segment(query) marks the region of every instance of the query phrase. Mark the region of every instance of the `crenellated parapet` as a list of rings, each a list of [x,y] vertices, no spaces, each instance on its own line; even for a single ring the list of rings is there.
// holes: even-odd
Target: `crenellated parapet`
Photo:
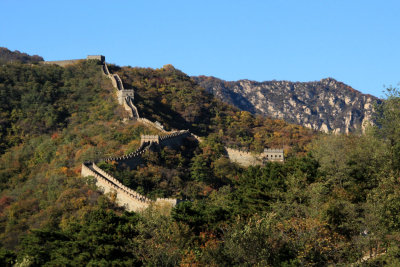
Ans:
[[[152,144],[148,142],[146,143],[141,143],[140,147],[136,150],[135,151],[123,156],[117,157],[110,157],[102,160],[102,161],[109,162],[113,161],[120,162],[124,160],[130,159],[132,158],[141,157],[144,153],[150,149],[151,145]]]
[[[162,136],[156,135],[141,135],[141,144],[139,148],[135,151],[126,155],[118,157],[110,157],[102,160],[108,162],[114,161],[118,163],[118,165],[132,169],[134,169],[138,166],[144,162],[142,157],[145,152],[150,150],[154,146],[164,147],[166,146],[174,148],[183,145],[183,140],[191,135],[189,131],[183,130],[184,131],[179,131],[166,135]]]
[[[159,142],[160,146],[178,147],[182,145],[183,144],[183,140],[191,135],[191,133],[187,130],[180,130],[182,131],[177,131],[167,135],[161,136],[159,138]]]
[[[129,211],[135,211],[135,212],[143,210],[150,206],[154,201],[125,186],[116,179],[99,168],[95,163],[91,162],[87,162],[82,164],[81,174],[83,177],[92,176],[95,178],[95,182],[96,186],[102,189],[104,193],[116,193],[116,198],[117,204],[124,207]]]
[[[147,143],[151,143],[160,144],[160,136],[158,135],[141,135],[141,144]]]
[[[127,187],[120,182],[115,178],[101,169],[93,162],[86,162],[82,164],[81,176],[86,177],[90,176],[94,177],[96,186],[102,190],[106,193],[116,194],[116,201],[119,206],[123,206],[127,210],[136,212],[141,211],[147,208],[153,204],[157,204],[166,205],[172,207],[176,206],[181,200],[170,198],[158,198],[154,201],[135,191]]]

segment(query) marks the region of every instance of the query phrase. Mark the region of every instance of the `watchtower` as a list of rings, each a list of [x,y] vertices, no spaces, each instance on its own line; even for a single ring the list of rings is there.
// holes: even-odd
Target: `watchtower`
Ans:
[[[157,135],[141,135],[141,144],[146,143],[146,142],[159,144],[160,142],[160,137]]]
[[[98,60],[102,62],[100,63],[104,63],[105,61],[105,56],[101,55],[88,55],[86,59],[89,60]]]
[[[265,161],[278,161],[283,162],[284,160],[284,153],[283,149],[272,149],[266,148],[263,153],[263,157]]]

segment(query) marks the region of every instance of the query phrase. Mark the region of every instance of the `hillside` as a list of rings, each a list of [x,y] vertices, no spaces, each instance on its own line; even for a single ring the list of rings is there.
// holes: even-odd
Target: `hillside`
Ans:
[[[63,68],[55,65],[36,65],[16,63],[0,66],[1,120],[0,150],[1,212],[0,227],[2,231],[0,238],[6,247],[13,248],[18,244],[20,237],[32,228],[41,228],[50,224],[55,225],[73,220],[79,215],[104,204],[104,200],[90,184],[86,186],[80,176],[80,167],[83,161],[125,154],[138,148],[141,134],[155,134],[155,130],[138,123],[122,121],[127,117],[126,111],[116,102],[113,88],[109,80],[102,76],[98,63],[91,61],[83,61]],[[136,68],[137,69],[115,67],[124,76],[124,82],[134,81],[137,92],[136,101],[141,113],[152,119],[157,119],[168,127],[175,127],[181,129],[189,128],[204,136],[209,135],[204,154],[199,149],[197,157],[200,164],[210,164],[221,156],[221,151],[218,145],[246,146],[251,149],[255,149],[259,146],[279,144],[284,141],[288,144],[299,142],[296,152],[303,151],[314,135],[311,131],[277,120],[257,119],[215,99],[198,86],[185,74],[171,67],[156,70]],[[193,182],[187,184],[187,188],[177,180],[177,174],[173,176],[165,176],[175,180],[175,193],[195,197],[207,189],[211,193],[212,187],[207,186],[216,183],[210,176],[205,184],[201,180],[194,191]],[[192,151],[189,156],[180,156],[185,162],[185,171],[181,173],[186,178],[190,163],[195,156]],[[154,181],[153,173],[159,168],[153,167],[153,171],[143,175]],[[215,154],[206,148],[212,146],[220,152]],[[166,174],[168,169],[174,170],[173,165],[163,166]],[[257,138],[257,132],[271,133]],[[164,179],[160,179],[153,187],[157,188]],[[174,153],[169,160],[175,161],[174,157],[180,154]],[[255,124],[254,128],[247,128],[248,123]],[[218,186],[227,184],[219,181]],[[168,98],[167,104],[162,97]],[[76,200],[82,204],[73,204]],[[195,102],[197,109],[192,109]],[[14,217],[11,221],[10,212]]]
[[[176,148],[164,147],[145,152],[142,163],[133,169],[123,168],[114,161],[100,161],[99,166],[111,173],[125,185],[153,199],[160,197],[178,197],[185,200],[169,211],[152,206],[141,212],[129,212],[117,205],[115,191],[105,194],[96,184],[93,176],[81,177],[82,162],[125,156],[140,148],[141,135],[161,135],[166,134],[135,119],[127,119],[130,115],[117,101],[113,83],[102,72],[101,62],[93,60],[83,60],[63,68],[55,65],[11,63],[0,66],[1,122],[0,187],[0,264],[5,267],[17,263],[26,266],[109,266],[238,266],[251,265],[274,266],[315,266],[363,264],[367,266],[397,265],[400,259],[398,239],[400,228],[398,223],[400,186],[398,178],[400,173],[399,94],[394,90],[377,112],[376,122],[379,127],[371,128],[363,136],[319,134],[300,126],[251,114],[224,103],[208,93],[190,77],[169,65],[156,69],[109,66],[110,72],[119,74],[126,88],[135,89],[134,102],[141,116],[162,123],[166,129],[189,130],[203,138],[201,144],[189,139]],[[286,146],[285,163],[269,162],[262,166],[242,167],[228,160],[224,153],[224,146],[248,149],[253,152],[282,144]],[[373,255],[369,261],[359,262],[366,255]]]
[[[192,78],[208,91],[227,103],[234,105],[242,110],[272,118],[277,118],[313,129],[325,132],[346,133],[363,131],[365,126],[372,118],[374,104],[381,101],[373,96],[363,94],[346,85],[331,78],[323,79],[321,81],[311,82],[270,81],[260,82],[245,80],[230,82],[211,77],[200,76]]]
[[[31,56],[25,53],[21,53],[20,51],[11,51],[8,49],[4,47],[0,47],[0,64],[4,64],[10,62],[30,63],[36,63],[44,60],[43,59],[43,58],[37,55],[35,55]]]
[[[127,88],[135,88],[135,102],[140,114],[153,121],[159,121],[168,129],[188,129],[196,134],[201,136],[212,135],[219,139],[225,146],[240,148],[247,150],[260,152],[266,147],[284,147],[291,148],[296,147],[303,151],[304,147],[312,138],[315,133],[303,127],[288,123],[282,120],[262,118],[261,116],[252,116],[249,112],[245,112],[225,103],[209,94],[186,74],[170,65],[167,65],[159,69],[129,68],[109,68],[114,72],[118,73]]]

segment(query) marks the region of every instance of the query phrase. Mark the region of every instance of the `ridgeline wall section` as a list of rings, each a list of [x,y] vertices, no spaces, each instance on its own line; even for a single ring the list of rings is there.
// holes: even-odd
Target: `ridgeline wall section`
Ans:
[[[128,111],[130,118],[161,131],[164,135],[156,135],[151,137],[144,135],[141,136],[141,145],[137,150],[129,154],[119,157],[110,157],[99,161],[109,162],[114,161],[118,163],[118,165],[128,167],[133,170],[143,163],[143,154],[151,149],[155,146],[163,147],[168,146],[173,148],[182,145],[184,139],[192,134],[187,130],[167,132],[161,124],[156,122],[155,123],[145,118],[140,118],[138,110],[134,104],[134,89],[125,89],[122,81],[118,74],[111,74],[103,58],[96,58],[102,61],[102,71],[111,81],[114,88],[116,89],[118,102]],[[117,204],[123,206],[130,211],[139,211],[145,209],[153,204],[161,204],[164,206],[174,206],[180,201],[172,198],[158,198],[154,201],[125,186],[114,177],[97,166],[95,162],[86,162],[82,164],[82,169],[81,173],[83,177],[92,176],[96,179],[96,185],[106,193],[115,193]]]
[[[264,164],[260,156],[252,153],[235,149],[225,147],[227,154],[227,155],[232,162],[235,162],[243,166],[247,167],[248,166],[260,165]]]
[[[62,67],[64,67],[68,65],[75,64],[79,62],[84,61],[84,59],[74,59],[72,60],[68,60],[52,61],[42,61],[38,63],[40,64],[44,64],[49,65],[53,64],[58,65]]]
[[[125,166],[134,169],[143,163],[143,154],[151,149],[155,146],[163,147],[167,146],[175,148],[182,145],[184,139],[191,136],[201,143],[202,139],[186,130],[167,132],[159,122],[153,122],[145,118],[140,118],[138,110],[134,104],[134,89],[125,89],[122,81],[118,74],[111,74],[105,62],[104,56],[88,56],[86,60],[100,60],[102,63],[102,73],[110,79],[114,88],[116,89],[118,102],[128,111],[130,118],[160,131],[163,135],[148,136],[144,135],[141,136],[141,145],[137,150],[127,155],[120,157],[111,157],[97,161],[103,161],[108,162],[113,161],[117,162],[120,166]],[[141,211],[153,204],[159,204],[172,207],[180,201],[172,198],[159,198],[152,200],[125,186],[114,177],[97,166],[95,162],[86,162],[82,164],[81,174],[83,177],[94,176],[96,185],[105,193],[116,194],[116,200],[117,204],[124,207],[129,211]],[[262,154],[256,155],[248,152],[226,148],[227,154],[230,160],[238,163],[244,166],[257,165],[263,164]],[[43,62],[43,64],[55,64],[63,66],[74,64],[82,60],[82,59],[76,60],[50,61]]]

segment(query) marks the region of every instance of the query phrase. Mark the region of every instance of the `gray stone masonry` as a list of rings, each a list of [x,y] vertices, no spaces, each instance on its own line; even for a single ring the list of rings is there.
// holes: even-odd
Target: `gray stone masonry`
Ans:
[[[81,61],[86,60],[84,59],[71,59],[73,60],[68,60],[50,61],[43,61],[39,63],[42,64],[53,64],[58,65],[62,67],[64,67],[68,65],[75,64]],[[88,55],[86,59],[87,60],[98,60],[102,62],[103,64],[105,61],[105,57],[102,55]]]
[[[105,56],[101,55],[88,55],[86,59],[89,60],[98,60],[102,62],[100,63],[104,63],[105,61]]]
[[[146,143],[146,142],[159,144],[160,142],[160,137],[157,135],[141,135],[141,144]]]
[[[266,148],[262,154],[265,161],[279,161],[283,162],[284,160],[284,150],[282,149],[268,149]]]

